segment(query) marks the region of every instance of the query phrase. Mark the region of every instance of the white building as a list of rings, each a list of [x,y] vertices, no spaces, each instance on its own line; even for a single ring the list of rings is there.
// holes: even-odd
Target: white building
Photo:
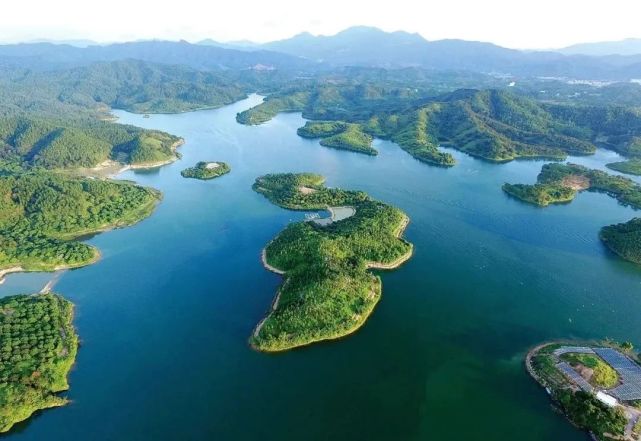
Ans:
[[[617,399],[603,392],[599,391],[596,395],[597,399],[605,404],[610,407],[614,407],[619,404],[618,403]]]

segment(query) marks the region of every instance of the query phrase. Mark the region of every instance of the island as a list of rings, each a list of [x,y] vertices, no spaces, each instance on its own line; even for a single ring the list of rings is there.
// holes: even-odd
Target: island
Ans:
[[[378,151],[371,146],[373,140],[372,136],[364,132],[360,125],[340,122],[316,122],[308,121],[304,127],[299,128],[297,132],[299,136],[306,138],[321,138],[320,144],[327,147],[352,151],[372,155],[377,155]]]
[[[323,176],[308,173],[294,174],[267,174],[258,178],[252,188],[276,205],[293,210],[318,210],[333,209],[329,219],[320,219],[312,215],[309,220],[288,225],[263,251],[263,262],[266,268],[283,275],[284,280],[267,315],[256,327],[250,339],[251,346],[259,351],[270,352],[283,351],[321,341],[340,338],[354,332],[363,325],[381,297],[382,287],[380,278],[368,269],[394,269],[412,257],[413,246],[401,237],[410,219],[401,210],[370,198],[366,193],[325,187]]]
[[[641,434],[641,370],[638,355],[633,353],[633,345],[628,342],[620,344],[609,341],[599,342],[552,342],[539,345],[528,352],[525,362],[527,371],[550,395],[555,405],[576,427],[588,431],[594,439],[601,441],[624,440],[636,440]]]
[[[181,171],[181,175],[186,178],[191,178],[203,180],[208,180],[216,178],[228,173],[232,170],[227,163],[221,162],[208,162],[200,161],[193,167],[188,168]]]
[[[67,174],[44,171],[28,171],[0,177],[0,280],[5,273],[21,271],[52,271],[83,266],[95,261],[100,257],[97,249],[75,240],[82,236],[134,224],[150,215],[161,197],[158,191],[128,182],[74,177]]]
[[[58,295],[51,293],[32,295],[18,295],[0,299],[0,404],[0,432],[6,432],[16,423],[27,419],[36,411],[64,405],[69,401],[57,394],[68,389],[67,375],[75,360],[78,344],[78,338],[72,324],[73,316],[73,305]]]

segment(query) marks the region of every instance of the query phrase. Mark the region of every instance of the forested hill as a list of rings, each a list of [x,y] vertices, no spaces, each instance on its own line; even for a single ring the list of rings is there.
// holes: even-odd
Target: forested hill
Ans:
[[[48,119],[25,116],[0,118],[0,159],[21,163],[26,166],[38,166],[50,169],[92,167],[108,159],[117,160],[122,163],[139,164],[155,163],[173,159],[179,138],[163,132],[142,129],[136,127],[89,119],[53,118]]]
[[[0,70],[0,95],[3,99],[0,106],[5,112],[13,110],[36,111],[42,114],[51,112],[58,115],[62,112],[104,112],[107,106],[142,113],[178,112],[226,105],[243,98],[256,87],[253,78],[258,77],[271,77],[277,75],[268,71],[262,74],[247,72],[242,75],[238,72],[216,73],[199,71],[182,66],[154,64],[136,60],[125,60],[108,63],[97,63],[89,66],[60,71],[38,72],[27,70]],[[255,82],[260,84],[261,78],[256,78]],[[76,106],[72,110],[63,106]]]
[[[342,137],[329,145],[367,152],[369,142],[359,132],[375,137],[392,140],[420,160],[441,165],[453,165],[452,156],[438,150],[438,145],[448,145],[475,156],[494,161],[507,161],[520,157],[541,157],[561,159],[570,154],[592,154],[596,148],[595,143],[632,157],[637,156],[641,129],[641,111],[632,107],[575,105],[566,103],[544,103],[502,90],[485,90],[463,89],[433,97],[423,97],[418,89],[373,87],[322,83],[307,89],[289,89],[269,97],[261,104],[238,115],[238,121],[245,124],[259,124],[268,120],[280,112],[300,111],[307,120],[342,122],[324,127],[308,125],[298,133],[308,137]],[[349,129],[351,133],[341,133]]]

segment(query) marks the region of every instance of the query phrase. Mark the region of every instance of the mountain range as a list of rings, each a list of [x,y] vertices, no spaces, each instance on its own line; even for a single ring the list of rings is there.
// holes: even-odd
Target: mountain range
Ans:
[[[288,39],[261,44],[244,41],[222,43],[207,39],[194,44],[184,41],[143,41],[81,47],[77,45],[45,43],[26,43],[0,46],[0,67],[18,67],[41,70],[77,67],[101,61],[133,59],[166,64],[181,64],[198,70],[257,69],[280,69],[314,71],[344,66],[396,68],[415,67],[434,70],[452,70],[526,77],[561,77],[585,80],[611,80],[624,81],[641,78],[641,40],[627,40],[623,42],[597,43],[573,46],[555,51],[524,51],[506,48],[490,43],[452,39],[429,41],[418,34],[400,31],[388,33],[373,27],[352,27],[331,36],[315,36],[309,33],[302,33]]]

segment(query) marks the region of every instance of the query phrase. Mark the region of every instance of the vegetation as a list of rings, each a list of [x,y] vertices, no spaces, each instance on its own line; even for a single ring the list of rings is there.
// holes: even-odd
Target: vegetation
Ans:
[[[561,185],[547,184],[523,185],[524,184],[511,184],[505,183],[502,188],[505,192],[516,198],[529,203],[541,206],[546,206],[552,203],[564,203],[572,201],[576,195],[576,191],[572,188]]]
[[[603,242],[608,248],[621,257],[634,263],[641,264],[641,218],[635,218],[627,222],[603,227],[600,232],[600,237]]]
[[[504,184],[503,189],[510,194],[526,202],[541,205],[546,205],[551,202],[557,202],[561,200],[565,202],[572,200],[577,191],[584,190],[602,192],[614,197],[623,204],[637,208],[641,208],[641,186],[627,178],[608,174],[599,170],[594,170],[575,164],[562,164],[555,163],[544,165],[537,178],[537,184],[531,185],[520,185]]]
[[[73,314],[73,304],[54,294],[10,296],[0,299],[0,432],[6,432],[16,423],[26,419],[36,411],[66,404],[67,399],[56,394],[68,389],[67,375],[74,362],[78,344],[78,339],[72,324]]]
[[[594,386],[606,389],[614,388],[618,382],[618,376],[615,370],[598,356],[590,354],[568,353],[562,355],[561,358],[573,366],[583,366],[592,370],[592,375],[589,382]]]
[[[600,440],[608,440],[613,438],[607,436],[606,434],[617,436],[623,435],[624,433],[627,420],[622,409],[617,407],[611,408],[597,400],[593,395],[583,391],[578,391],[574,392],[567,389],[561,389],[556,392],[556,397],[563,410],[570,420],[580,428],[592,432]]]
[[[548,344],[531,353],[531,373],[536,380],[550,392],[552,397],[570,421],[578,427],[592,433],[596,439],[604,441],[615,439],[610,436],[623,435],[628,420],[622,407],[618,406],[613,408],[607,406],[590,393],[579,390],[575,390],[569,385],[567,377],[555,366],[559,360],[552,352],[561,345],[557,344]],[[565,353],[558,358],[574,366],[582,365],[593,370],[590,382],[600,388],[609,388],[615,386],[618,380],[618,375],[614,369],[597,356],[591,354]],[[620,345],[615,342],[599,342],[600,346],[613,347],[619,350]]]
[[[23,163],[28,166],[38,166],[50,169],[58,169],[84,167],[92,167],[108,159],[114,159],[124,163],[142,164],[175,159],[175,148],[179,141],[177,137],[158,131],[146,130],[131,126],[87,119],[67,118],[46,118],[26,116],[12,116],[0,120],[0,158]]]
[[[631,160],[612,163],[605,164],[607,167],[613,170],[628,174],[637,175],[641,175],[641,159],[631,159]]]
[[[541,206],[545,206],[551,203],[570,202],[575,196],[577,192],[584,190],[602,192],[617,199],[621,204],[628,205],[636,209],[641,209],[641,186],[628,178],[609,174],[599,170],[592,170],[576,164],[545,164],[537,178],[537,183],[533,185],[517,184],[504,184],[503,190],[509,194],[525,202]],[[628,222],[604,227],[600,230],[600,238],[607,247],[624,259],[641,264],[641,219],[635,218]]]
[[[186,178],[192,178],[204,180],[212,179],[223,175],[230,172],[231,170],[230,166],[223,162],[208,162],[200,161],[194,166],[181,171],[181,175]]]
[[[303,137],[308,138],[323,138],[320,142],[321,145],[328,147],[353,151],[377,156],[378,152],[371,146],[373,137],[363,132],[362,126],[355,124],[351,124],[339,122],[307,122],[305,126],[298,129],[298,134]]]
[[[270,96],[257,106],[242,112],[237,115],[237,121],[242,124],[253,125],[261,124],[270,120],[279,113],[284,112],[298,112],[302,111],[306,102],[309,98],[309,92],[294,92],[290,94],[278,94]]]
[[[453,165],[455,159],[447,153],[438,150],[439,145],[450,146],[477,157],[498,162],[509,161],[521,157],[563,159],[568,155],[581,155],[594,153],[596,142],[630,157],[641,153],[641,112],[622,107],[556,104],[546,104],[502,90],[482,90],[464,89],[436,96],[430,96],[427,91],[417,88],[413,93],[391,84],[359,84],[317,81],[281,91],[254,108],[238,115],[238,121],[245,124],[261,124],[282,111],[301,111],[304,117],[311,120],[298,132],[301,136],[324,138],[328,146],[360,149],[369,144],[363,135],[391,139],[419,160],[438,165]]]
[[[342,337],[356,330],[365,322],[381,295],[381,279],[368,271],[370,264],[377,263],[393,267],[408,258],[412,250],[412,245],[399,238],[407,218],[403,212],[391,206],[372,200],[364,193],[325,188],[322,184],[323,177],[311,174],[266,175],[257,179],[254,189],[281,207],[295,209],[318,209],[333,205],[352,205],[357,210],[355,215],[327,226],[320,226],[312,222],[302,222],[291,224],[266,247],[266,262],[273,267],[283,271],[286,279],[280,289],[272,311],[258,326],[251,339],[251,344],[260,351],[281,351],[323,340]]]
[[[328,188],[323,185],[325,178],[320,175],[309,173],[294,174],[289,172],[281,174],[270,174],[257,178],[252,188],[268,198],[271,202],[284,208],[295,210],[317,210],[324,209],[330,206],[357,205],[370,199],[366,193],[358,191],[348,191],[340,189]]]
[[[94,261],[98,256],[97,250],[72,239],[80,236],[110,228],[130,225],[149,215],[160,197],[156,191],[125,182],[75,178],[50,172],[38,171],[0,177],[0,269],[17,266],[25,270],[53,270],[60,267],[77,267]]]
[[[0,71],[0,94],[4,100],[3,105],[13,110],[22,110],[50,116],[58,116],[62,113],[103,114],[111,107],[139,113],[171,113],[222,106],[244,98],[250,87],[249,81],[239,81],[233,74],[199,71],[183,66],[150,63],[138,60],[127,59],[108,62],[100,62],[69,69],[53,69],[42,72],[24,71]]]

